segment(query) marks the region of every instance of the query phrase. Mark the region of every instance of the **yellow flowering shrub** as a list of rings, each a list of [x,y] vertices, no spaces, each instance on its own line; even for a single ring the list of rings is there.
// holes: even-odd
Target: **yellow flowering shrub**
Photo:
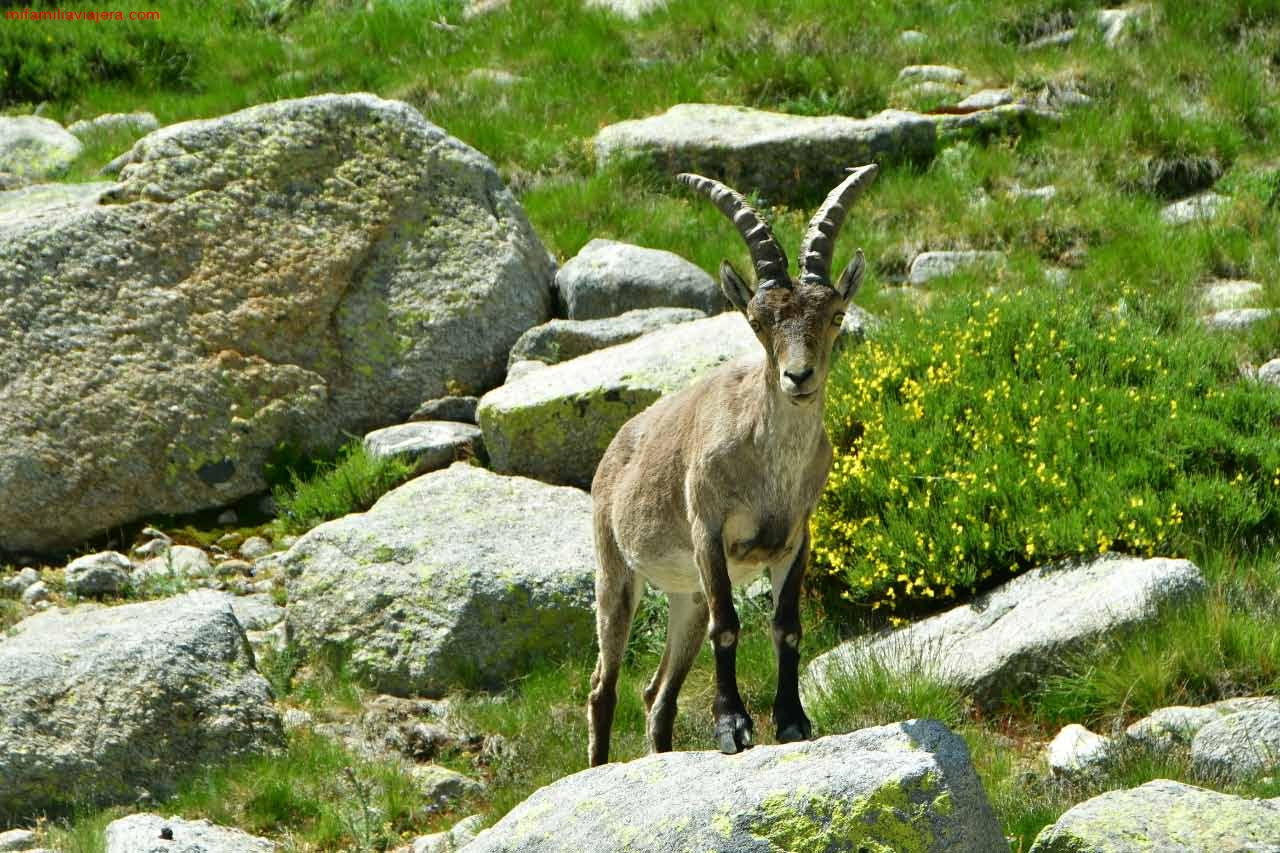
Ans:
[[[1273,432],[1280,419],[1280,392],[1238,378],[1236,365],[1213,338],[1195,329],[1169,334],[1120,311],[1096,311],[1061,296],[1021,292],[952,301],[891,326],[870,343],[842,356],[828,385],[827,425],[837,453],[826,491],[812,521],[813,579],[825,592],[878,609],[958,598],[1031,566],[1061,558],[1117,551],[1142,555],[1173,555],[1190,540],[1257,536],[1280,520],[1280,445]]]

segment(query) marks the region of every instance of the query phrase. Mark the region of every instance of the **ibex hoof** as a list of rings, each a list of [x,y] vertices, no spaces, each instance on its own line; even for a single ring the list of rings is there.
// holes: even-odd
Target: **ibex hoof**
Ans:
[[[751,747],[753,743],[751,730],[752,726],[750,718],[744,715],[732,714],[721,718],[717,723],[715,730],[715,736],[720,751],[725,754],[735,754]]]
[[[792,723],[784,727],[779,728],[776,738],[778,743],[787,743],[801,741],[806,741],[812,739],[812,731],[811,726],[807,720],[799,722]]]

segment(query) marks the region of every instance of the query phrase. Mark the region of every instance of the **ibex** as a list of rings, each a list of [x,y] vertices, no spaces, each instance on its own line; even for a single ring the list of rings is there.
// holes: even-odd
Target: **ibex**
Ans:
[[[779,664],[773,716],[779,743],[811,738],[811,726],[798,697],[799,599],[809,548],[808,521],[822,491],[832,462],[832,449],[822,422],[823,394],[833,348],[848,303],[861,283],[865,266],[861,249],[833,285],[830,276],[831,252],[851,201],[875,179],[876,165],[860,167],[831,192],[809,224],[800,249],[799,278],[791,278],[786,255],[767,224],[739,193],[715,180],[692,174],[679,174],[679,181],[708,196],[745,238],[756,273],[754,290],[726,259],[720,266],[721,286],[732,305],[743,313],[764,349],[764,359],[730,362],[680,393],[662,399],[626,423],[608,446],[592,484],[594,532],[598,561],[596,584],[599,657],[592,676],[588,710],[591,766],[607,763],[618,677],[634,614],[647,581],[668,594],[669,630],[659,668],[644,692],[650,748],[670,751],[677,696],[709,625],[716,669],[715,742],[728,755],[752,746],[752,724],[737,687],[735,661],[740,626],[730,588],[769,569],[774,592],[773,641]]]

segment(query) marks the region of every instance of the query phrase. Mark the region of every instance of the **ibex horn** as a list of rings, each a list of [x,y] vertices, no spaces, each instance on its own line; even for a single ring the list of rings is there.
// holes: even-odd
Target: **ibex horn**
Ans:
[[[677,180],[708,196],[722,213],[731,220],[747,244],[756,272],[756,277],[759,287],[789,287],[788,260],[783,250],[774,237],[770,228],[756,210],[750,206],[742,195],[719,181],[690,173],[677,174]]]
[[[811,220],[800,247],[800,277],[802,282],[809,284],[830,284],[830,266],[836,238],[848,212],[848,207],[874,179],[878,171],[878,165],[871,164],[851,169],[851,174],[829,194]]]

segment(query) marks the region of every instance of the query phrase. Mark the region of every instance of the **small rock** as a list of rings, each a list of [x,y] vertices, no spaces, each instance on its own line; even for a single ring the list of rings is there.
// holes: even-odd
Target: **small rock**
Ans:
[[[166,553],[171,545],[171,541],[166,538],[164,539],[153,539],[138,546],[133,549],[133,553],[138,556],[146,558],[161,556]]]
[[[463,11],[463,15],[464,19],[468,20],[505,9],[509,6],[510,0],[469,0]]]
[[[159,128],[159,122],[151,112],[138,112],[136,113],[112,113],[100,115],[93,119],[76,121],[67,127],[67,131],[83,141],[86,136],[101,132],[111,133],[125,131],[144,134]]]
[[[34,568],[29,566],[24,568],[16,575],[5,580],[2,585],[3,589],[6,593],[15,597],[19,597],[30,587],[40,581],[40,573]]]
[[[269,595],[256,594],[230,598],[232,611],[240,625],[246,630],[260,631],[269,629],[281,623],[285,616],[285,609],[274,603]]]
[[[429,764],[415,766],[409,771],[426,802],[438,808],[442,808],[465,796],[482,793],[485,789],[483,784],[460,773],[444,767]]]
[[[310,727],[314,723],[313,715],[308,711],[298,708],[287,708],[281,716],[283,728],[287,732],[302,728]]]
[[[1168,706],[1157,710],[1129,726],[1125,733],[1127,738],[1149,749],[1163,750],[1175,745],[1188,746],[1196,734],[1202,727],[1219,718],[1219,713],[1210,707]]]
[[[139,813],[114,821],[106,827],[106,853],[275,853],[277,846],[269,840],[249,835],[241,830],[214,825],[208,820],[187,820],[174,816],[167,818],[151,813]]]
[[[1180,225],[1211,220],[1224,208],[1229,201],[1227,197],[1211,192],[1207,192],[1170,204],[1161,211],[1161,219],[1167,224]]]
[[[1073,43],[1077,33],[1076,29],[1071,28],[1042,36],[1031,41],[1023,46],[1023,50],[1034,50],[1046,47],[1060,47],[1067,46]]]
[[[215,544],[219,548],[229,551],[233,550],[241,544],[244,540],[244,536],[237,532],[228,532],[217,539]]]
[[[259,536],[251,536],[240,545],[239,549],[239,553],[241,557],[247,560],[254,560],[272,553],[274,549],[268,540]]]
[[[1272,309],[1258,308],[1243,308],[1239,309],[1231,309],[1215,312],[1205,317],[1204,322],[1208,328],[1220,331],[1241,331],[1270,317],[1273,313]]]
[[[1099,775],[1104,771],[1111,758],[1115,744],[1111,738],[1099,735],[1078,724],[1070,724],[1059,731],[1048,747],[1048,762],[1051,772],[1057,776],[1077,780]]]
[[[471,396],[449,396],[424,402],[408,419],[410,422],[421,421],[448,421],[476,424],[476,409],[479,398]]]
[[[253,569],[253,564],[241,559],[233,559],[224,560],[216,564],[215,569],[216,576],[224,577],[230,575],[234,575],[251,576]]]
[[[928,39],[926,34],[917,30],[910,29],[902,31],[899,35],[899,42],[904,45],[913,46],[923,45]]]
[[[1191,744],[1192,769],[1203,778],[1234,781],[1247,781],[1280,770],[1280,712],[1273,710],[1247,710],[1225,716],[1208,723],[1197,732]]]
[[[455,732],[447,725],[448,707],[447,702],[421,699],[406,699],[384,695],[376,698],[367,705],[360,721],[360,728],[363,739],[375,752],[396,754],[414,761],[430,761],[444,751],[470,749],[480,746],[482,739],[477,735]]]
[[[228,526],[236,524],[239,520],[238,513],[233,509],[226,509],[218,515],[216,522],[219,526]]]
[[[916,256],[911,265],[908,277],[909,283],[913,285],[923,284],[937,278],[953,275],[957,272],[978,266],[987,265],[991,266],[1003,263],[1005,253],[994,251],[984,251],[966,250],[964,251],[937,251],[923,252]]]
[[[1256,377],[1258,381],[1265,382],[1273,385],[1280,386],[1280,358],[1269,360],[1258,368]]]
[[[363,440],[365,450],[375,458],[398,458],[413,465],[415,475],[445,468],[455,462],[475,456],[483,446],[481,430],[474,425],[450,421],[430,422],[418,421],[388,427],[368,433]]]
[[[637,20],[650,12],[664,8],[667,0],[587,0],[586,7],[604,10],[629,20]]]
[[[1151,7],[1144,3],[1118,8],[1097,10],[1096,20],[1103,33],[1103,38],[1106,45],[1113,48],[1122,44],[1130,31],[1140,24],[1144,19],[1150,15]]]
[[[1257,282],[1242,280],[1231,280],[1220,279],[1211,282],[1205,287],[1202,302],[1207,310],[1218,311],[1254,306],[1263,296],[1263,286]]]
[[[1017,199],[1033,199],[1045,202],[1050,201],[1056,197],[1057,191],[1056,187],[1052,185],[1048,185],[1034,188],[1024,188],[1016,184],[1008,191],[1011,197]]]
[[[41,178],[55,176],[64,172],[84,149],[82,143],[55,121],[31,115],[0,117],[0,171],[32,178]]]
[[[36,841],[36,835],[33,831],[25,829],[13,829],[5,832],[0,832],[0,853],[10,853],[10,851],[28,851],[35,847]]]
[[[407,848],[403,848],[404,853],[453,853],[474,839],[483,826],[483,819],[481,815],[472,815],[460,821],[447,831],[418,837]]]
[[[67,565],[64,574],[66,588],[69,593],[84,597],[99,597],[119,594],[129,585],[132,565],[126,556],[114,551],[106,551],[77,558]]]
[[[138,577],[144,578],[174,576],[180,578],[192,578],[208,576],[212,571],[212,564],[207,554],[199,548],[182,545],[175,545],[168,548],[162,556],[153,557],[145,561],[137,570]]]
[[[527,375],[548,367],[549,365],[545,362],[533,360],[526,360],[513,363],[508,368],[505,381],[508,384],[522,378]]]
[[[553,365],[607,347],[627,342],[649,332],[675,324],[706,318],[705,312],[691,308],[667,308],[634,309],[617,316],[592,320],[555,319],[527,330],[516,343],[509,357],[509,365],[524,360],[537,360]]]
[[[524,82],[526,78],[502,69],[484,68],[474,68],[466,76],[467,81],[477,81],[489,83],[499,86],[509,86]]]
[[[50,597],[50,591],[45,582],[41,580],[34,583],[27,587],[21,594],[21,601],[28,606],[34,606],[40,603],[49,601]]]
[[[133,150],[129,149],[116,157],[100,168],[98,174],[105,177],[113,177],[118,175],[123,168],[133,161]]]
[[[897,77],[899,83],[925,81],[956,84],[963,83],[966,78],[966,73],[961,69],[944,65],[912,65],[901,69]]]
[[[1008,89],[983,89],[962,99],[957,105],[957,107],[969,109],[988,109],[1007,104],[1013,103],[1014,99],[1012,91]]]
[[[662,307],[686,307],[713,314],[726,310],[728,303],[713,278],[699,267],[672,253],[604,239],[592,239],[556,273],[555,284],[567,318],[578,320],[612,317],[636,309]]]

